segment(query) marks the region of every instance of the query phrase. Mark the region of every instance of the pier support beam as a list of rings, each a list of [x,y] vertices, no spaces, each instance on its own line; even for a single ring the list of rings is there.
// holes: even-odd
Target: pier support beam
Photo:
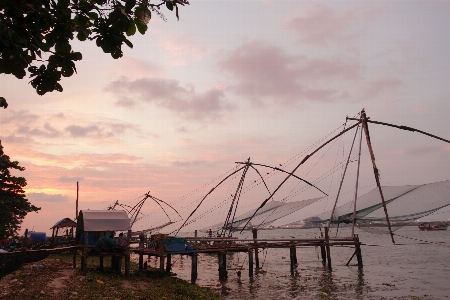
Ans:
[[[320,247],[321,252],[321,256],[324,267],[326,264],[326,252],[325,247],[326,246],[322,245]]]
[[[160,270],[161,274],[165,272],[164,264],[165,256],[166,255],[161,255],[160,258]]]
[[[167,255],[166,268],[166,273],[170,273],[171,271],[171,266],[172,268],[171,261],[171,254],[169,254]]]
[[[332,268],[331,263],[331,255],[329,243],[329,228],[327,227],[325,227],[325,239],[326,247],[325,245],[326,250],[326,254],[327,258],[328,268],[330,269]]]
[[[143,254],[139,254],[139,270],[143,270]]]
[[[192,256],[192,261],[191,278],[191,283],[194,284],[195,284],[197,277],[197,269],[198,259],[198,255],[197,253],[193,253]]]
[[[253,249],[249,248],[248,251],[249,270],[249,277],[252,278],[253,278]]]
[[[298,263],[297,261],[296,248],[295,246],[291,246],[290,249],[290,269],[291,273],[293,273]]]
[[[359,243],[359,238],[357,235],[355,238],[355,252],[357,257],[358,265],[359,268],[362,268],[363,266],[362,256],[360,242]]]
[[[252,228],[253,239],[255,239],[254,243],[256,248],[255,249],[255,259],[256,269],[260,269],[259,258],[259,256],[257,244],[256,238],[257,240],[257,228]]]
[[[226,254],[222,252],[219,252],[218,255],[218,261],[219,269],[218,267],[219,275],[219,280],[223,280],[227,279],[226,261]]]

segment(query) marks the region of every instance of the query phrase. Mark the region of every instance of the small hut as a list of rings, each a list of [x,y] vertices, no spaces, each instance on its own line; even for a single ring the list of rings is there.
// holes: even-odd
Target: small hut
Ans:
[[[131,224],[127,213],[123,210],[81,210],[79,213],[76,226],[76,244],[83,246],[82,265],[83,274],[86,272],[86,259],[88,255],[88,248],[93,247],[98,240],[109,232],[122,231],[127,231],[128,245],[131,234]],[[120,256],[120,261],[123,255],[125,257],[125,274],[127,277],[129,273],[130,255],[129,246],[124,254],[109,254],[113,256]],[[101,268],[103,264],[103,256],[108,254],[100,254],[101,264]]]
[[[65,235],[63,235],[66,241],[71,242],[69,241],[73,241],[74,235],[74,229],[77,225],[78,224],[74,221],[68,218],[63,218],[57,222],[49,229],[52,229],[52,241],[55,245],[58,238],[58,233],[60,229],[64,230],[65,229],[66,230]]]

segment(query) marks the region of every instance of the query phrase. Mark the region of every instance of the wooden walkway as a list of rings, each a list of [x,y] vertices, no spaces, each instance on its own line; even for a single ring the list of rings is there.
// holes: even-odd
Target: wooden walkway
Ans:
[[[253,239],[219,238],[207,238],[187,237],[188,244],[193,246],[194,250],[190,251],[165,251],[161,249],[143,248],[130,250],[139,256],[139,269],[144,269],[144,258],[145,254],[149,258],[154,256],[160,259],[160,272],[170,273],[172,257],[174,255],[187,255],[192,257],[191,282],[195,284],[198,274],[198,255],[203,254],[218,254],[219,280],[227,279],[226,260],[226,254],[232,252],[243,252],[248,254],[248,265],[249,277],[253,277],[254,269],[260,269],[258,249],[277,248],[290,248],[290,269],[293,273],[298,263],[297,258],[296,249],[300,247],[320,247],[322,260],[324,265],[331,269],[331,254],[330,247],[337,246],[354,246],[355,252],[347,264],[347,266],[356,254],[359,267],[363,267],[360,244],[358,236],[339,238],[330,238],[328,235],[328,228],[325,228],[325,238],[320,238],[302,239],[298,238],[284,239],[258,239],[256,230],[253,231]]]

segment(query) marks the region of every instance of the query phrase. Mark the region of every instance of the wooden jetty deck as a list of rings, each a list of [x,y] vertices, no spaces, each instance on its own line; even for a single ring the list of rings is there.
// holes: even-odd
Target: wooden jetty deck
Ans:
[[[189,251],[166,251],[161,248],[146,248],[132,249],[131,252],[139,255],[139,269],[144,269],[144,256],[151,257],[155,257],[160,259],[160,272],[170,273],[172,257],[174,255],[184,255],[191,256],[192,261],[191,278],[191,282],[194,284],[198,276],[198,255],[203,254],[218,254],[218,262],[219,280],[227,279],[226,260],[226,254],[231,253],[242,252],[248,254],[248,267],[249,277],[253,277],[254,269],[260,269],[258,249],[277,248],[286,248],[290,249],[290,270],[292,274],[298,264],[296,249],[302,247],[320,247],[323,265],[331,269],[331,254],[330,247],[337,246],[355,246],[355,251],[347,264],[347,266],[356,254],[359,267],[363,267],[360,243],[358,236],[338,238],[330,238],[328,235],[328,228],[325,228],[325,238],[300,238],[278,239],[257,239],[257,230],[253,230],[253,239],[221,238],[187,237],[188,244],[193,246],[193,250]]]
[[[124,252],[116,253],[92,253],[93,246],[81,245],[71,246],[52,249],[26,250],[25,252],[31,254],[46,253],[50,254],[71,251],[73,252],[73,268],[77,268],[77,257],[81,256],[81,262],[80,266],[83,274],[87,274],[87,256],[94,256],[99,257],[100,269],[103,269],[103,261],[105,256],[111,256],[111,267],[119,273],[122,271],[122,260],[125,259],[125,277],[130,276],[130,254],[133,253],[139,255],[139,269],[144,269],[144,256],[151,257],[155,257],[160,259],[160,273],[170,273],[172,264],[172,256],[177,255],[185,255],[190,256],[192,260],[191,277],[191,282],[195,283],[198,276],[198,256],[202,254],[217,254],[218,262],[219,279],[224,281],[227,277],[227,273],[226,265],[227,253],[236,253],[238,252],[247,253],[248,257],[248,271],[249,277],[253,277],[255,269],[260,269],[259,256],[259,249],[266,249],[270,248],[277,249],[283,248],[290,249],[290,270],[292,274],[298,265],[297,256],[297,248],[306,247],[320,247],[321,251],[321,256],[324,267],[331,269],[331,247],[336,246],[352,246],[356,249],[347,264],[356,256],[359,268],[363,267],[361,248],[361,243],[358,236],[334,238],[329,237],[328,232],[328,228],[325,228],[325,237],[321,238],[298,238],[276,239],[258,239],[256,229],[253,230],[253,239],[221,238],[187,237],[187,244],[193,246],[193,250],[173,251],[168,251],[159,245],[155,247],[145,248],[133,248],[129,247]],[[15,255],[19,252],[13,252],[11,253],[2,253],[3,256]]]

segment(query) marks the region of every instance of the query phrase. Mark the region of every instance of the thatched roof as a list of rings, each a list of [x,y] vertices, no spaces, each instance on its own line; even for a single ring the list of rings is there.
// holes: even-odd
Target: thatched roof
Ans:
[[[74,221],[68,218],[64,218],[55,223],[55,225],[49,229],[61,228],[70,227],[76,227],[77,223]]]

